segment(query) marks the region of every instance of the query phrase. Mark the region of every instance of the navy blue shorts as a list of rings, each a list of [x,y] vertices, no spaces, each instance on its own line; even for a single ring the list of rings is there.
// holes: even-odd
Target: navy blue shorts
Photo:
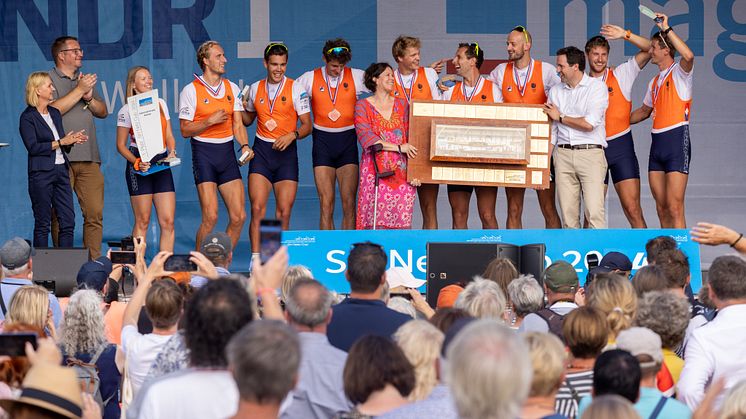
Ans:
[[[253,148],[255,155],[249,164],[249,174],[259,174],[265,177],[273,184],[282,181],[288,180],[297,182],[299,172],[297,150],[297,144],[294,140],[285,150],[281,151],[272,149],[272,143],[256,138],[255,137]]]
[[[237,159],[233,147],[233,141],[217,144],[204,142],[193,139],[191,141],[193,172],[195,184],[207,182],[212,182],[221,185],[237,179],[241,179],[241,175]]]
[[[175,190],[171,169],[164,170],[145,176],[141,175],[134,169],[133,164],[128,161],[125,168],[125,177],[129,194],[131,196],[145,195],[168,192],[174,192]],[[167,156],[167,151],[153,158],[151,162],[161,160]],[[138,149],[130,146],[130,150],[136,157],[140,157]]]
[[[639,163],[635,152],[633,140],[631,132],[628,133],[609,141],[607,147],[604,151],[608,166],[608,170],[605,178],[604,183],[608,185],[609,173],[614,184],[627,179],[640,179],[640,174]]]
[[[689,174],[689,166],[691,158],[691,150],[689,129],[689,125],[683,125],[673,129],[659,133],[652,133],[652,141],[650,153],[648,171],[678,172],[685,174]]]
[[[313,167],[322,166],[328,166],[336,169],[349,164],[359,165],[357,138],[355,129],[351,129],[343,132],[327,132],[313,128],[313,138],[312,157]]]

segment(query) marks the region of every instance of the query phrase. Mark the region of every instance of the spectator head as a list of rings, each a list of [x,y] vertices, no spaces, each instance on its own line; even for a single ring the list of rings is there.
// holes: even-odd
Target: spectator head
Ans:
[[[200,252],[216,266],[219,266],[226,269],[232,264],[233,248],[231,238],[225,232],[219,231],[213,231],[204,238],[200,246]]]
[[[377,244],[371,242],[355,243],[348,256],[346,277],[350,284],[351,291],[354,292],[368,294],[379,292],[379,287],[381,287],[385,281],[385,275],[387,259],[383,247]]]
[[[493,419],[517,417],[522,406],[528,395],[531,384],[531,362],[526,346],[514,332],[500,323],[490,319],[482,319],[470,323],[457,335],[448,349],[447,378],[459,416],[464,419]]]
[[[635,409],[633,404],[629,400],[617,395],[609,394],[604,396],[594,397],[592,401],[581,417],[581,419],[592,419],[596,418],[613,419],[640,419],[640,416]]]
[[[639,396],[639,390],[641,378],[641,372],[640,365],[637,359],[627,351],[618,349],[614,349],[602,353],[596,360],[593,371],[593,397],[611,394],[615,394],[623,397],[632,403],[636,403]]]
[[[543,277],[543,281],[549,303],[552,304],[558,300],[562,299],[573,298],[579,287],[579,282],[577,273],[572,265],[565,261],[560,260],[553,263],[544,270]]]
[[[444,338],[444,334],[426,320],[411,320],[400,327],[393,336],[394,340],[401,349],[414,370],[415,378],[415,387],[407,398],[411,401],[423,400],[427,397],[438,382],[438,373],[436,367]]]
[[[746,262],[741,257],[729,255],[716,258],[711,265],[709,272],[708,279],[711,300],[719,309],[730,302],[734,301],[739,302],[746,300],[746,267]]]
[[[391,293],[405,293],[407,288],[412,288],[417,289],[426,284],[426,280],[418,279],[414,277],[410,270],[404,267],[392,267],[385,271],[386,277],[386,281],[388,284]]]
[[[389,385],[393,386],[402,397],[409,397],[415,385],[415,376],[413,368],[400,348],[388,338],[379,336],[367,335],[357,340],[350,349],[343,372],[344,390],[345,394],[354,405],[365,403],[372,393],[382,390]]]
[[[327,40],[324,45],[322,50],[324,61],[328,63],[336,61],[338,64],[345,65],[352,59],[350,44],[345,40],[341,38]]]
[[[419,38],[412,37],[408,36],[400,35],[394,42],[392,45],[392,55],[397,63],[403,59],[406,55],[407,49],[412,48],[417,50],[418,52],[421,47],[421,42]]]
[[[522,318],[541,309],[544,304],[544,293],[540,285],[532,275],[521,275],[511,282],[508,286],[508,295],[513,307],[513,311],[518,318]]]
[[[365,87],[369,89],[373,93],[375,93],[377,86],[377,80],[387,69],[393,71],[391,67],[388,63],[384,62],[380,62],[378,63],[371,63],[365,71],[363,79]],[[373,244],[368,242],[366,243]]]
[[[0,260],[5,277],[21,277],[25,278],[31,271],[33,250],[29,243],[19,237],[14,237],[4,243],[0,249]]]
[[[184,294],[181,288],[171,279],[165,278],[153,282],[150,287],[146,296],[145,306],[145,310],[148,316],[151,320],[154,328],[163,330],[169,329],[177,324],[181,317],[183,311],[184,301]]]
[[[523,340],[527,347],[532,366],[532,379],[529,397],[547,397],[554,396],[564,381],[566,361],[566,352],[564,346],[558,337],[549,333],[529,332],[522,335]]]
[[[43,329],[46,327],[48,317],[51,313],[50,306],[49,292],[45,288],[35,285],[21,286],[13,295],[10,302],[6,316],[6,323],[22,323]]]
[[[313,275],[310,269],[302,265],[293,265],[289,266],[282,279],[281,291],[282,301],[286,303],[289,295],[290,291],[296,282],[302,279],[313,280]]]
[[[224,367],[228,364],[225,355],[225,348],[228,342],[236,332],[254,319],[254,309],[252,301],[248,293],[238,280],[226,278],[211,281],[194,293],[186,306],[184,317],[184,335],[185,343],[190,352],[190,365],[194,367]]]
[[[637,293],[638,297],[642,297],[646,293],[650,291],[660,291],[668,289],[668,282],[666,278],[665,273],[661,267],[657,265],[649,264],[636,271],[636,272],[632,279],[632,283]]]
[[[608,343],[608,325],[604,314],[600,311],[589,306],[584,306],[573,310],[564,317],[562,330],[565,341],[573,357],[581,359],[595,359],[602,351]]]
[[[479,318],[492,318],[503,322],[504,311],[507,303],[505,298],[497,283],[480,277],[475,277],[473,281],[469,283],[456,300],[455,307],[463,309],[472,316]]]
[[[258,320],[243,327],[230,341],[226,349],[229,368],[235,380],[241,400],[264,405],[268,404],[278,406],[295,386],[297,382],[301,355],[300,343],[297,335],[291,328],[280,321],[274,320]]]
[[[697,294],[697,298],[700,304],[707,308],[711,310],[715,310],[716,308],[710,297],[709,287],[709,283],[705,281]]]
[[[78,382],[78,378],[73,369],[48,363],[41,362],[30,369],[23,382],[20,396],[16,399],[0,399],[0,405],[11,418],[25,419],[80,418],[82,414],[83,403],[82,394]]]
[[[741,381],[729,390],[725,397],[720,413],[719,419],[741,419],[746,417],[746,381]]]
[[[687,257],[680,249],[663,250],[657,257],[655,265],[662,269],[667,280],[668,288],[681,290],[689,284],[690,278],[690,265]]]
[[[690,318],[690,306],[686,298],[668,291],[652,291],[645,294],[639,301],[635,324],[648,329],[657,334],[662,342],[662,347],[671,350],[677,349],[684,339]]]
[[[457,300],[459,295],[463,292],[464,288],[457,284],[452,284],[444,287],[440,289],[438,296],[436,304],[436,308],[440,309],[443,308],[452,308]]]
[[[443,333],[446,333],[454,323],[460,319],[472,317],[465,311],[457,308],[445,308],[441,309],[437,309],[435,313],[429,320],[435,327]]]
[[[495,258],[488,265],[482,275],[486,279],[496,282],[500,287],[504,295],[508,296],[508,287],[511,282],[519,276],[519,273],[511,260],[506,258]]]
[[[635,317],[637,308],[637,295],[630,281],[619,275],[610,273],[606,276],[595,279],[590,288],[591,291],[588,296],[587,304],[605,313],[611,338],[615,338],[620,331],[625,329],[631,327]]]
[[[649,378],[655,376],[660,369],[663,363],[663,354],[661,344],[661,338],[653,331],[644,327],[633,327],[621,332],[617,339],[617,348],[628,352],[637,358],[643,378]]]
[[[313,330],[323,326],[319,331],[323,333],[332,316],[332,307],[333,299],[331,293],[318,281],[311,279],[299,279],[290,290],[286,302],[286,318],[288,323],[300,330]]]
[[[645,246],[646,251],[647,255],[647,260],[649,264],[657,263],[658,257],[662,251],[673,250],[678,248],[678,243],[670,236],[658,236],[648,241]]]
[[[33,72],[29,74],[26,82],[25,93],[26,104],[30,106],[35,107],[39,105],[39,96],[38,89],[44,86],[49,86],[51,79],[47,72]]]
[[[413,319],[417,319],[417,311],[411,301],[401,296],[392,296],[387,303],[387,307],[393,310],[403,314],[407,315]]]
[[[101,307],[103,302],[99,293],[94,290],[78,290],[71,296],[60,325],[59,343],[64,353],[69,354],[83,353],[92,354],[107,342],[104,329],[104,316]]]
[[[607,272],[614,272],[626,277],[628,280],[632,269],[632,262],[627,256],[620,252],[612,251],[603,256],[598,267]]]
[[[12,388],[20,388],[31,366],[29,359],[25,356],[18,356],[10,357],[10,359],[0,363],[0,380]],[[5,323],[3,326],[3,333],[30,333],[36,335],[38,339],[46,337],[46,334],[42,328],[21,323]]]
[[[112,262],[106,256],[102,256],[97,259],[85,262],[81,267],[77,275],[76,280],[78,289],[85,289],[92,290],[103,293],[109,277],[112,271]]]

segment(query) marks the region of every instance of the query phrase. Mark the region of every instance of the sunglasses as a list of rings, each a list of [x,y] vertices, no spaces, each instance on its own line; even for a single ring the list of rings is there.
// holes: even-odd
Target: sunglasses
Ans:
[[[326,54],[331,55],[331,54],[338,55],[343,53],[344,52],[349,52],[349,47],[340,46],[339,47],[335,47],[331,48],[326,51]]]
[[[473,47],[474,49],[474,55],[477,56],[479,55],[479,52],[480,48],[478,43],[474,42],[469,44],[469,47]]]
[[[288,49],[286,45],[284,43],[280,42],[281,43],[270,43],[265,49],[264,53],[265,55],[269,53],[270,50],[274,47],[278,47],[286,51],[288,51]]]
[[[658,32],[658,35],[663,43],[666,49],[670,49],[670,48],[665,39],[664,35],[660,32]]]
[[[512,31],[516,31],[522,33],[523,33],[525,40],[528,44],[530,42],[528,37],[528,33],[525,27],[521,25],[518,25],[512,29]]]

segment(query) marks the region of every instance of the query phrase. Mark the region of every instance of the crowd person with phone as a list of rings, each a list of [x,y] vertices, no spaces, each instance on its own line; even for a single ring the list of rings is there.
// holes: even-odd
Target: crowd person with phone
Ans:
[[[172,251],[175,237],[174,226],[174,217],[176,204],[174,184],[171,169],[166,169],[146,176],[142,174],[148,171],[152,164],[166,158],[176,158],[174,135],[173,136],[168,107],[165,101],[159,97],[158,101],[163,143],[163,151],[148,161],[142,161],[135,137],[130,116],[129,106],[126,102],[118,112],[116,142],[117,150],[126,159],[125,176],[135,219],[132,235],[146,237],[153,205],[155,205],[160,230],[160,250]],[[153,87],[153,79],[148,67],[136,66],[129,69],[126,81],[126,98],[151,91]]]
[[[67,156],[73,145],[87,142],[87,137],[82,130],[76,132],[70,131],[66,136],[63,126],[60,111],[48,105],[54,100],[55,87],[49,75],[44,72],[34,72],[29,75],[26,84],[26,99],[27,107],[20,116],[19,128],[21,137],[28,152],[28,187],[34,219],[34,237],[33,242],[35,247],[47,247],[51,230],[52,210],[56,211],[59,222],[59,234],[57,244],[62,247],[72,247],[75,220],[69,171],[70,162]]]

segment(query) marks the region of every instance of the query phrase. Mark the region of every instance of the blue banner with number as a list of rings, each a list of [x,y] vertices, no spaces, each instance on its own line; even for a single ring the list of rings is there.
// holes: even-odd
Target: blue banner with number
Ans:
[[[702,284],[699,245],[692,241],[688,231],[671,229],[657,230],[457,230],[341,231],[289,231],[283,233],[283,242],[289,250],[291,264],[301,264],[311,269],[315,278],[337,292],[349,292],[349,286],[344,276],[348,253],[353,243],[369,241],[382,245],[387,253],[389,267],[397,266],[406,267],[418,278],[425,279],[427,263],[426,246],[428,242],[505,243],[521,245],[543,242],[546,246],[545,267],[557,260],[564,260],[575,266],[582,284],[587,273],[586,256],[591,253],[597,253],[600,261],[603,255],[611,251],[618,251],[628,256],[632,262],[633,272],[647,264],[645,243],[652,238],[663,235],[672,236],[678,243],[680,248],[689,258],[692,290],[698,291]]]

